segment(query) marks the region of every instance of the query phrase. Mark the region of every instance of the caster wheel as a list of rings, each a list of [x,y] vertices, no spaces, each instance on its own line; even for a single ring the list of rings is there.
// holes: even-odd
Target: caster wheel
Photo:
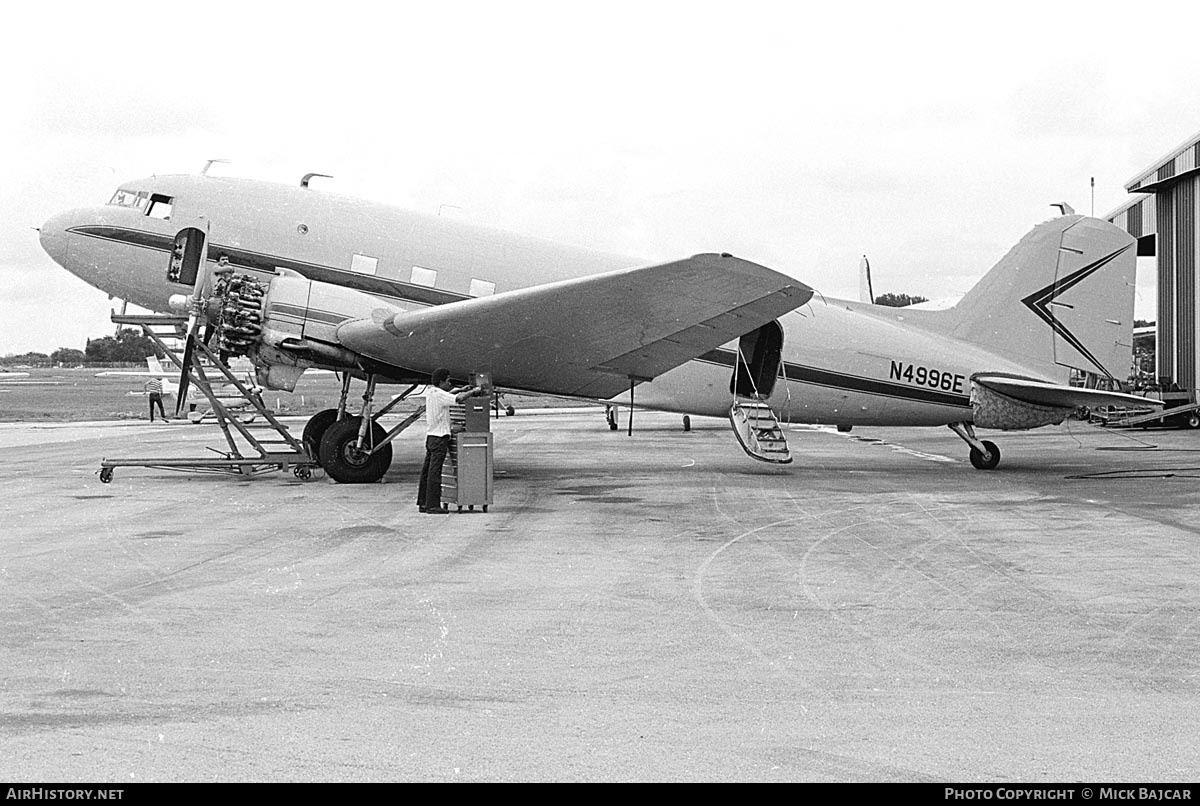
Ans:
[[[110,468],[102,468],[99,474],[99,477],[101,482],[106,484],[111,482],[113,474],[113,470]]]

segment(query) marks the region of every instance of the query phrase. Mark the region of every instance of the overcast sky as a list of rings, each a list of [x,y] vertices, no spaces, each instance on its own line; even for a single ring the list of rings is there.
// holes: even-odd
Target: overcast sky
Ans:
[[[1059,200],[1087,212],[1106,214],[1128,200],[1123,184],[1200,128],[1200,56],[1175,35],[1195,29],[1198,15],[1184,4],[834,3],[817,12],[808,3],[504,2],[56,3],[50,0],[29,11],[6,10],[4,46],[0,51],[0,355],[72,347],[113,331],[108,298],[62,270],[41,251],[34,228],[57,211],[106,201],[119,182],[156,173],[195,173],[214,157],[233,160],[212,172],[292,183],[309,171],[334,175],[322,188],[651,260],[724,250],[795,276],[828,295],[857,298],[859,258],[870,256],[877,293],[893,291],[939,298],[962,294]],[[1154,318],[1153,292],[1141,288],[1138,316]]]

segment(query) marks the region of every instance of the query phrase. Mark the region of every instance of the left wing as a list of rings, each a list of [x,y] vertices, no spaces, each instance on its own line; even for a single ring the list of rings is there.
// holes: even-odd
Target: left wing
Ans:
[[[407,312],[380,311],[375,317],[349,320],[338,327],[336,336],[343,345],[372,359],[424,373],[443,365],[459,378],[478,372],[490,372],[496,385],[533,391],[605,399],[629,388],[631,381],[646,381],[755,329],[809,301],[814,291],[808,286],[765,267],[724,254],[703,254],[671,263],[615,271]]]

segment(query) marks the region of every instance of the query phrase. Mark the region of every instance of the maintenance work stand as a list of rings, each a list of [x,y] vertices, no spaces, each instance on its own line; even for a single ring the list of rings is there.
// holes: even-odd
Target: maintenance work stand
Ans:
[[[219,473],[247,477],[273,471],[292,472],[298,479],[309,480],[318,463],[305,447],[265,405],[258,391],[247,386],[203,340],[195,339],[193,343],[199,359],[188,362],[185,378],[207,398],[227,445],[227,450],[212,449],[213,456],[174,458],[104,458],[101,463],[100,481],[109,484],[117,467],[138,467],[193,472]],[[159,315],[134,316],[113,314],[112,321],[118,325],[138,326],[183,374],[184,362],[173,345],[186,337],[189,319],[185,316]],[[214,382],[232,386],[246,400],[246,408],[233,413],[213,388]],[[255,435],[244,421],[250,411],[268,424],[267,439]],[[205,369],[216,372],[221,380],[211,379]]]

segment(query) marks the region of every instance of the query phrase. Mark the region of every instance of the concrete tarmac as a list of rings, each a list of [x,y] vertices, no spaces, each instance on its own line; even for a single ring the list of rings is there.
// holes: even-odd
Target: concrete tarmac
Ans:
[[[59,782],[228,781],[742,781],[1187,782],[1200,775],[1196,728],[1200,721],[1200,434],[1176,431],[1113,432],[1080,424],[988,437],[1004,451],[998,470],[975,471],[963,443],[946,429],[792,429],[795,464],[779,468],[746,458],[722,421],[699,420],[685,433],[677,416],[638,412],[633,436],[607,430],[601,413],[506,417],[496,421],[496,495],[491,508],[437,518],[418,514],[414,501],[422,438],[414,428],[400,438],[392,468],[381,484],[354,486],[275,473],[248,480],[119,467],[111,485],[97,480],[101,457],[199,454],[222,441],[214,426],[136,424],[0,425],[0,630],[0,780]]]

